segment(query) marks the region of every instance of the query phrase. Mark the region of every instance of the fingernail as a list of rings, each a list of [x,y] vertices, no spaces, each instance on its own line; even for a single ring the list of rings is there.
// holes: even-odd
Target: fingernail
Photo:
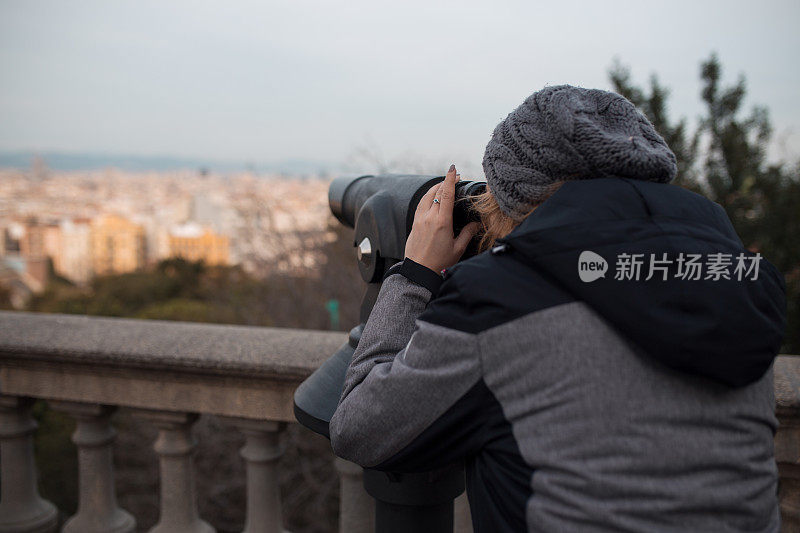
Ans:
[[[455,165],[453,164],[452,163],[449,169],[449,171],[454,171],[455,169]]]

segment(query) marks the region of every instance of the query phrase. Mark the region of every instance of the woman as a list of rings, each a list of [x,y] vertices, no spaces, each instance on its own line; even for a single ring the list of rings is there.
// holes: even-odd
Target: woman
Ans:
[[[489,190],[478,204],[490,250],[456,264],[477,228],[470,225],[454,238],[452,216],[456,168],[451,165],[445,181],[422,197],[406,247],[406,259],[389,270],[349,368],[341,401],[329,425],[334,453],[366,467],[392,471],[426,471],[460,460],[466,464],[468,494],[475,532],[528,531],[778,531],[777,473],[773,452],[774,430],[772,365],[785,328],[785,295],[782,277],[769,262],[744,249],[721,206],[670,183],[677,173],[675,156],[647,119],[619,94],[558,85],[536,92],[496,127],[482,160]]]

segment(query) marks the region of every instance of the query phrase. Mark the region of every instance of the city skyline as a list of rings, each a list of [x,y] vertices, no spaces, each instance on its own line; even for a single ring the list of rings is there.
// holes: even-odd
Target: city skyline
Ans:
[[[291,179],[280,176],[256,176],[249,173],[222,175],[215,173],[199,174],[195,171],[149,172],[126,172],[114,169],[65,172],[38,167],[31,170],[0,170],[0,257],[0,287],[14,287],[13,305],[22,306],[27,294],[44,292],[50,279],[48,260],[55,274],[85,288],[97,276],[146,270],[166,259],[178,257],[193,261],[203,259],[207,265],[239,265],[246,272],[259,279],[277,271],[316,276],[322,259],[320,247],[331,239],[326,191],[330,180],[317,178]]]

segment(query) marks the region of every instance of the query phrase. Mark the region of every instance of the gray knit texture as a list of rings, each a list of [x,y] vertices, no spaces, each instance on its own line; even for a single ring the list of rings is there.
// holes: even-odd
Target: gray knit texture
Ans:
[[[671,181],[678,173],[675,155],[645,116],[627,99],[616,93],[567,85],[545,87],[531,95],[496,127],[485,151],[483,166],[488,185],[503,212],[516,220],[520,220],[547,196],[552,185],[558,181],[612,177],[617,176],[666,183]]]

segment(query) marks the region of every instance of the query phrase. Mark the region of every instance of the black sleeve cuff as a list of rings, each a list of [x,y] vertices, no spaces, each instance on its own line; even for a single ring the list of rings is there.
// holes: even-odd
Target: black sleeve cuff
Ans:
[[[384,279],[393,274],[398,273],[402,275],[411,281],[429,290],[434,295],[437,293],[443,281],[442,275],[406,257],[405,259],[389,268],[385,274]]]

